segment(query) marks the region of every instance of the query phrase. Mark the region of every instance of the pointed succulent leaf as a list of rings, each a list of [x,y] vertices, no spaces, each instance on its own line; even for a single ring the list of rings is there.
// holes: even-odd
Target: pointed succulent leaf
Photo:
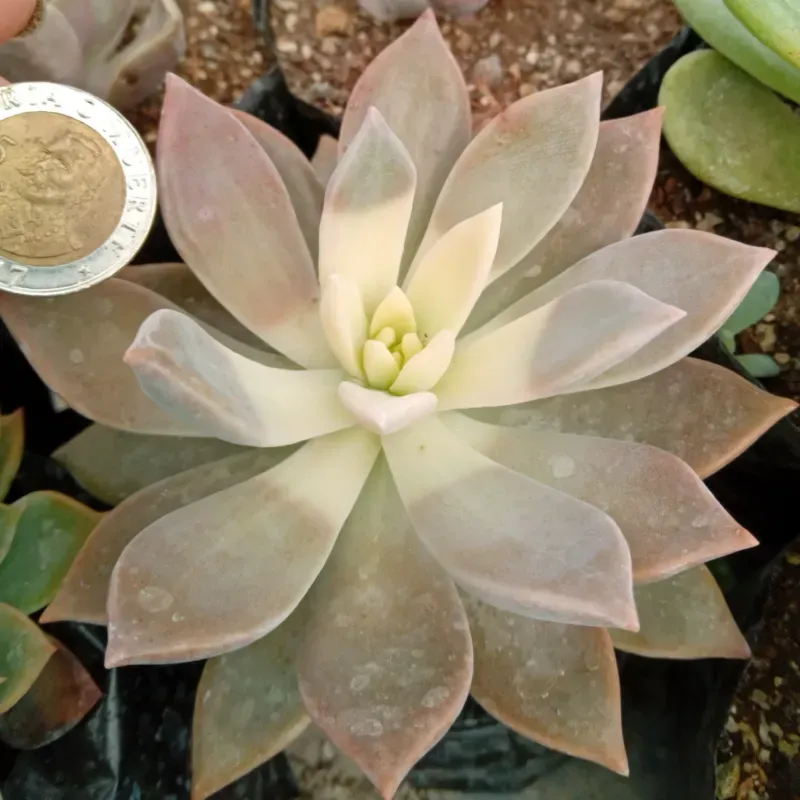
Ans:
[[[133,371],[143,392],[174,418],[206,435],[241,445],[272,447],[294,443],[351,426],[355,422],[338,401],[337,389],[342,377],[340,370],[292,370],[278,369],[257,363],[224,346],[190,318],[181,312],[165,309],[151,315],[142,325],[123,359]]]
[[[322,284],[337,273],[354,280],[362,296],[367,314],[371,316],[378,305],[397,283],[416,186],[416,170],[409,153],[375,107],[371,107],[338,164],[327,186],[319,233],[320,239],[319,273]]]
[[[426,11],[406,32],[387,47],[367,67],[351,93],[343,119],[339,143],[340,155],[350,146],[370,107],[375,107],[404,145],[416,167],[417,187],[406,243],[404,266],[409,264],[420,242],[436,199],[453,165],[470,140],[471,120],[469,96],[460,68],[441,35],[432,12]]]
[[[497,277],[512,267],[537,244],[569,208],[588,173],[597,143],[602,83],[601,72],[568,85],[535,93],[514,103],[491,121],[473,140],[458,160],[441,191],[412,271],[419,265],[420,258],[451,228],[468,218],[498,203],[504,203],[499,243],[491,277]]]
[[[800,154],[796,145],[800,134],[800,120],[789,105],[762,84],[714,51],[702,50],[683,57],[669,70],[660,88],[659,102],[667,107],[664,125],[664,134],[672,149],[687,169],[700,180],[729,195],[795,213],[800,213],[800,198],[797,187],[800,182]]]
[[[407,287],[406,293],[415,313],[418,334],[426,341],[445,328],[458,334],[485,286],[497,251],[502,219],[502,203],[498,204],[459,223],[444,234],[423,257]]]
[[[22,409],[8,415],[0,415],[0,501],[5,497],[17,472],[22,458],[24,435],[24,421]]]
[[[600,123],[597,146],[589,173],[570,207],[538,244],[513,267],[486,287],[467,323],[466,330],[472,330],[484,324],[503,310],[556,275],[597,250],[631,236],[636,229],[646,208],[655,178],[660,148],[663,109],[658,108],[633,116]]]
[[[220,460],[229,456],[246,452],[250,449],[213,438],[170,437],[130,433],[95,424],[88,427],[53,453],[53,458],[66,467],[74,478],[93,496],[109,505],[114,506],[141,489],[194,467]]]
[[[327,185],[336,167],[338,160],[338,141],[328,134],[321,134],[316,150],[311,160],[311,164],[316,174],[319,181],[324,188]]]
[[[472,689],[473,696],[494,717],[517,732],[548,747],[599,763],[623,775],[629,774],[622,733],[619,678],[611,638],[606,630],[529,619],[494,608],[472,598],[464,597],[475,649],[475,672]]]
[[[640,615],[641,628],[637,633],[615,630],[610,631],[614,646],[622,650],[644,656],[681,659],[714,658],[749,658],[750,649],[730,612],[720,589],[707,567],[699,566],[666,580],[638,587],[635,591],[636,604]]]
[[[342,403],[358,421],[361,426],[380,435],[386,435],[402,429],[413,423],[434,413],[436,409],[437,401],[436,395],[430,392],[416,392],[403,396],[395,396],[382,391],[367,388],[353,382],[345,381],[339,385],[339,397]]]
[[[109,667],[135,663],[159,663],[194,660],[217,655],[245,646],[272,631],[296,608],[326,562],[340,529],[353,506],[380,449],[376,437],[361,429],[353,429],[314,440],[271,470],[162,517],[139,534],[126,548],[113,571],[108,603],[109,639],[106,662]]]
[[[756,38],[795,67],[800,69],[800,7],[792,0],[725,0],[725,4]]]
[[[320,314],[324,331],[329,345],[342,367],[349,375],[357,379],[363,379],[364,375],[362,355],[368,332],[368,321],[361,292],[356,281],[350,275],[337,273],[326,279],[323,286],[323,293],[320,305]]]
[[[0,294],[0,315],[42,380],[75,410],[93,420],[112,427],[142,433],[190,435],[196,431],[176,421],[143,393],[130,369],[123,361],[123,356],[143,321],[154,311],[172,306],[168,301],[149,290],[126,281],[112,278],[78,293],[56,297],[27,297],[5,293]]]
[[[538,483],[491,460],[471,448],[437,419],[428,419],[383,439],[385,453],[404,505],[416,531],[428,549],[462,587],[494,605],[539,619],[590,625],[613,625],[636,629],[637,623],[633,603],[630,552],[616,524],[604,513],[576,499]]]
[[[159,134],[158,169],[163,214],[171,237],[182,257],[210,292],[241,323],[292,360],[307,367],[330,366],[333,359],[324,340],[317,311],[318,287],[313,264],[283,180],[264,149],[237,118],[175,76],[168,78],[164,110]],[[219,145],[226,141],[225,158],[219,158]]]
[[[0,673],[5,679],[0,685],[0,714],[4,714],[16,704],[32,686],[55,651],[55,647],[49,639],[27,615],[9,605],[0,604]]]
[[[50,491],[33,492],[18,501],[11,507],[19,510],[15,533],[8,552],[0,565],[0,603],[11,605],[28,614],[43,608],[55,595],[72,562],[102,515],[66,496]]]
[[[186,264],[170,263],[132,266],[123,268],[116,277],[138,284],[164,297],[173,304],[201,322],[238,341],[255,348],[263,349],[267,347],[264,342],[235,319],[208,291],[189,268]],[[287,367],[292,363],[287,360]]]
[[[64,735],[82,720],[100,700],[102,693],[80,661],[65,646],[54,639],[49,640],[56,649],[31,687],[11,709],[0,717],[0,740],[19,750],[30,750],[45,746]]]
[[[780,282],[776,275],[768,270],[761,272],[741,303],[724,323],[722,329],[734,335],[759,322],[772,310],[779,300],[780,292]]]
[[[284,750],[302,733],[310,721],[298,691],[295,661],[306,615],[304,602],[289,618],[276,629],[251,645],[208,661],[198,686],[192,733],[192,800],[204,800]]]
[[[734,15],[723,0],[675,0],[677,6],[686,21],[711,47],[762,83],[797,103],[800,103],[800,71],[757,39]]]
[[[231,113],[248,129],[265,151],[277,170],[286,187],[299,224],[307,245],[313,262],[316,263],[319,247],[318,243],[320,220],[322,212],[324,189],[311,164],[299,148],[289,139],[272,126],[252,115],[236,109],[231,109]]]
[[[736,355],[736,359],[743,368],[752,376],[759,379],[776,377],[780,374],[781,368],[774,359],[768,355],[759,353],[757,354],[748,354]]]
[[[727,513],[688,465],[669,453],[645,444],[586,436],[491,425],[454,413],[442,417],[450,430],[489,458],[552,488],[584,501],[608,514],[620,528],[631,550],[634,582],[657,581],[707,561],[756,545],[757,541]]]
[[[719,328],[742,300],[762,270],[774,256],[774,251],[745,245],[705,232],[685,230],[665,230],[633,237],[598,251],[554,278],[546,284],[523,298],[471,336],[478,337],[542,306],[572,288],[599,280],[622,281],[630,284],[655,299],[685,311],[685,316],[627,359],[582,386],[576,383],[569,391],[610,386],[648,376],[671,365],[697,347]]]
[[[71,620],[103,625],[107,623],[107,599],[113,568],[127,546],[141,531],[170,513],[263,473],[290,455],[294,447],[250,451],[215,462],[199,466],[155,483],[133,495],[105,515],[89,536],[83,548],[73,562],[55,597],[40,618],[44,622]]]
[[[797,407],[795,402],[763,392],[725,367],[686,357],[667,369],[632,383],[551,398],[511,407],[469,411],[470,415],[487,422],[550,431],[579,434],[646,443],[672,453],[688,464],[702,478],[708,477],[742,453],[770,427]],[[714,420],[713,428],[708,425],[709,418]]]
[[[10,549],[17,530],[17,526],[22,513],[22,508],[17,504],[11,505],[7,505],[0,503],[0,570],[1,572],[2,563]]]
[[[389,387],[391,392],[397,395],[407,395],[420,392],[427,392],[435,387],[450,366],[455,348],[455,335],[453,331],[445,329],[441,329],[432,337],[423,350],[412,356],[402,367],[393,384]]]
[[[458,347],[450,368],[436,388],[440,409],[502,406],[555,395],[589,381],[630,357],[684,317],[683,311],[654,299],[630,284],[609,280],[601,280],[569,288],[546,305],[485,334],[479,331],[463,340]]]
[[[386,463],[382,458],[376,465],[310,598],[312,611],[299,662],[299,684],[303,699],[315,723],[365,772],[384,798],[392,798],[407,772],[451,727],[468,696],[472,674],[472,649],[466,616],[452,580],[421,546],[406,515]]]

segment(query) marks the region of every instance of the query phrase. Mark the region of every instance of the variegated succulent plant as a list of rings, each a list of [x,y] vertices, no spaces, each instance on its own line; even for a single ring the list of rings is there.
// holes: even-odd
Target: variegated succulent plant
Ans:
[[[73,559],[100,518],[98,513],[60,493],[42,491],[29,494],[8,505],[0,503],[0,740],[19,749],[32,749],[46,745],[72,729],[97,703],[101,694],[88,672],[67,648],[40,628],[28,615],[40,610],[52,600]],[[0,417],[0,502],[6,496],[21,461],[23,445],[22,412]]]
[[[0,314],[49,388],[97,423],[58,453],[89,487],[122,503],[97,526],[44,617],[109,624],[108,666],[209,659],[199,688],[194,727],[194,799],[205,798],[284,748],[313,720],[390,798],[411,766],[448,730],[470,693],[496,718],[536,741],[626,773],[615,649],[666,658],[746,657],[749,650],[704,562],[757,544],[715,500],[700,481],[736,456],[796,404],[768,395],[721,367],[685,357],[726,321],[774,253],[697,231],[669,230],[633,237],[655,179],[661,111],[600,124],[601,75],[527,97],[508,108],[472,138],[466,85],[429,12],[370,64],[352,93],[343,121],[337,163],[325,188],[299,150],[267,124],[209,101],[178,78],[170,78],[157,148],[162,207],[171,238],[187,264],[142,266],[76,295],[46,299],[3,296]]]
[[[176,0],[47,0],[42,21],[33,32],[0,45],[0,72],[8,81],[50,81],[72,85],[87,90],[121,108],[130,107],[140,102],[159,88],[166,73],[176,65],[185,48],[183,16]]]

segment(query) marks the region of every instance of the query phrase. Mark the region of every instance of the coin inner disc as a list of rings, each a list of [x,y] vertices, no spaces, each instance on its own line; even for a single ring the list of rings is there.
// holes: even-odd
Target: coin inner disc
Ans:
[[[123,168],[112,146],[94,129],[75,119],[54,112],[27,112],[0,121],[0,256],[31,266],[52,266],[65,264],[85,257],[101,247],[114,231],[123,214],[126,190]]]

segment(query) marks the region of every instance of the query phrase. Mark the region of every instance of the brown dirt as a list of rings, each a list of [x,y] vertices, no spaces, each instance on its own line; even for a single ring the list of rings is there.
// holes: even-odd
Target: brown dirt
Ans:
[[[681,23],[669,0],[494,0],[473,18],[441,21],[443,32],[468,79],[474,112],[481,123],[511,102],[531,92],[577,79],[601,68],[605,74],[605,101],[614,96],[629,78],[677,32]],[[340,114],[350,90],[368,62],[406,26],[377,24],[358,9],[354,0],[273,0],[274,49],[264,45],[251,20],[251,0],[188,0],[188,53],[177,72],[211,97],[223,103],[233,102],[254,78],[279,58],[292,89],[301,97],[333,113]],[[738,690],[719,752],[720,800],[790,800],[799,798],[800,639],[797,635],[800,553],[790,555],[774,583],[770,607],[754,648],[754,657]],[[768,390],[800,400],[800,218],[723,196],[693,179],[669,152],[665,151],[650,207],[670,226],[704,229],[751,244],[771,247],[779,251],[772,268],[781,279],[783,295],[774,312],[740,338],[740,351],[771,353],[782,366],[781,376],[767,383]],[[308,800],[364,800],[378,795],[317,737],[310,735],[293,747],[292,758]],[[129,116],[153,146],[161,98],[157,97]],[[403,800],[434,799],[441,795],[404,789]]]

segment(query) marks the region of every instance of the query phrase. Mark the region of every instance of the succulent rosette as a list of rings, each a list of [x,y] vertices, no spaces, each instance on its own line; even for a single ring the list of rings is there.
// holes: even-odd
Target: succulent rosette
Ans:
[[[122,108],[132,107],[146,98],[161,86],[166,72],[175,66],[185,50],[185,37],[180,3],[175,0],[47,0],[42,20],[33,32],[0,45],[0,74],[10,81],[50,81],[67,84],[86,90]]]
[[[186,263],[137,267],[80,294],[48,299],[3,296],[2,317],[49,388],[97,423],[58,453],[88,487],[123,501],[97,526],[44,617],[109,624],[108,666],[209,659],[198,692],[193,745],[194,798],[207,797],[287,746],[313,719],[389,799],[413,764],[447,732],[470,693],[494,717],[537,742],[627,773],[614,649],[667,658],[746,657],[749,650],[704,562],[757,544],[719,505],[700,480],[730,461],[796,404],[766,394],[725,369],[686,357],[728,318],[774,253],[697,231],[669,230],[633,237],[656,174],[661,111],[600,124],[601,75],[517,101],[472,138],[467,87],[429,12],[375,59],[356,85],[344,116],[335,167],[326,188],[298,149],[264,122],[215,104],[175,77],[170,79],[159,137],[158,166],[163,212],[171,238]]]

